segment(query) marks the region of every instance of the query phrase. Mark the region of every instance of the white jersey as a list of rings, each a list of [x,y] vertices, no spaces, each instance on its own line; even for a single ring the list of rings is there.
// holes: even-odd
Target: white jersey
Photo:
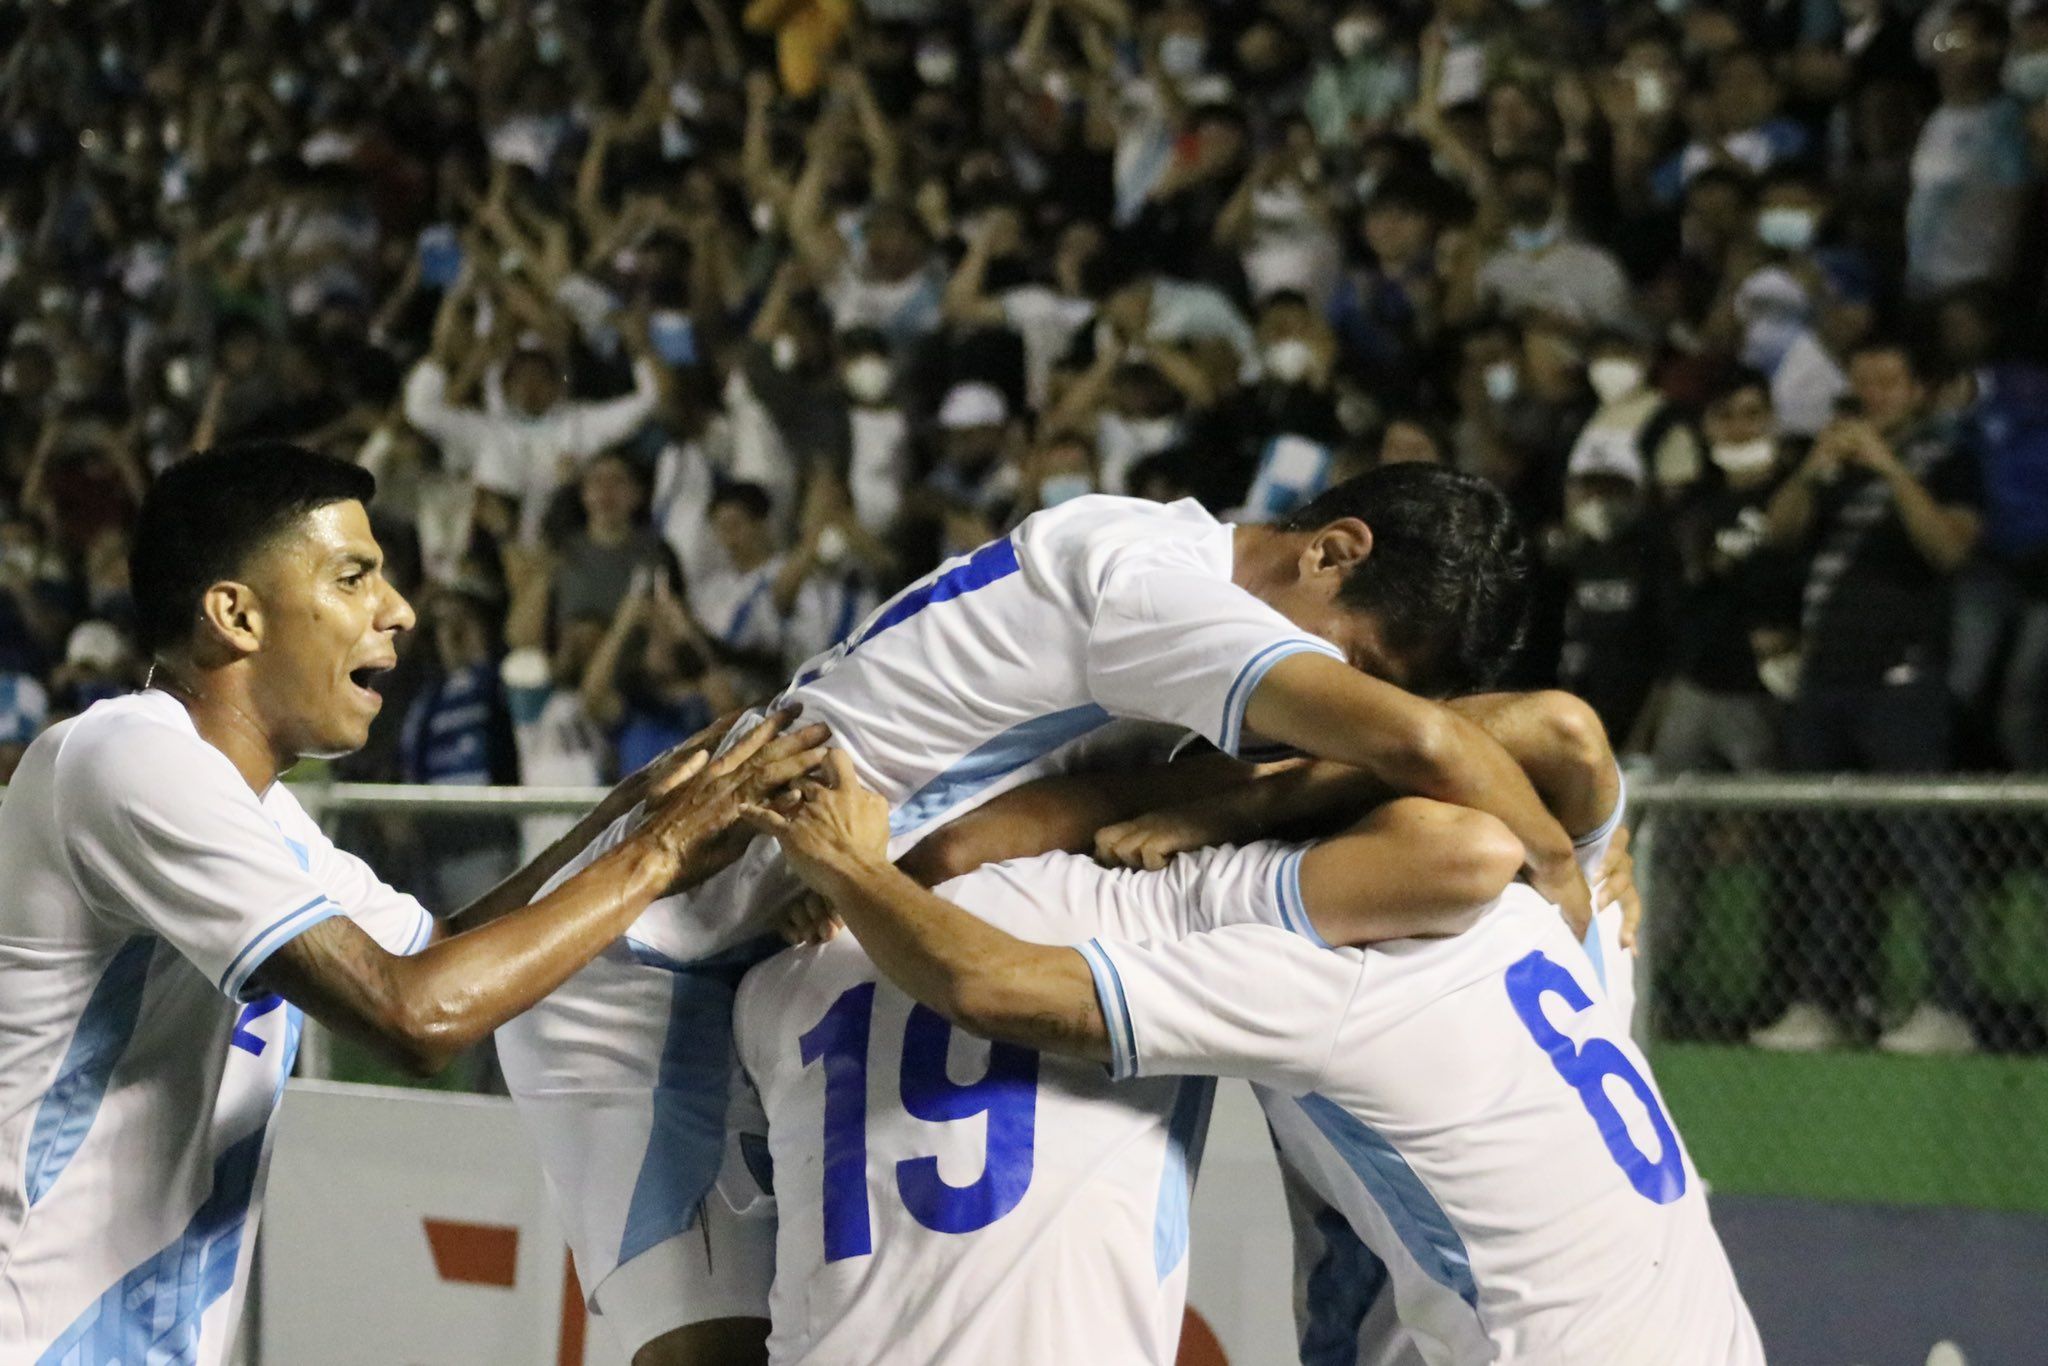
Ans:
[[[890,1366],[998,1362],[1140,1366],[1173,1361],[1185,1306],[1188,1201],[1214,1084],[1204,1077],[1113,1082],[1100,1066],[985,1042],[961,1032],[884,981],[850,934],[817,948],[789,951],[755,968],[743,982],[735,1008],[736,1049],[766,1118],[778,1218],[770,1352],[773,1363],[866,1366],[885,1342]],[[1171,908],[1158,893],[1158,875],[1107,871],[1084,859],[1058,855],[983,868],[939,888],[941,894],[1016,935],[1040,943],[1077,943],[1106,929],[1140,937],[1169,932]]]
[[[268,1150],[269,1121],[292,1065],[303,1017],[276,995],[251,995],[249,979],[275,949],[322,919],[347,914],[391,952],[414,953],[430,941],[434,923],[416,901],[385,886],[358,860],[332,846],[281,783],[258,798],[224,754],[197,735],[183,706],[163,692],[147,692],[102,702],[41,736],[29,749],[0,808],[0,862],[11,884],[0,917],[0,1362],[87,1366],[164,1361],[210,1366],[226,1361],[249,1263]]]
[[[1120,1076],[1227,1075],[1254,1081],[1283,1155],[1387,1268],[1402,1321],[1430,1366],[1500,1361],[1536,1363],[1656,1362],[1663,1366],[1747,1366],[1764,1360],[1754,1327],[1708,1216],[1703,1189],[1640,1055],[1601,990],[1590,960],[1551,906],[1523,885],[1512,886],[1471,931],[1454,939],[1387,943],[1368,952],[1323,947],[1299,898],[1299,846],[1264,843],[1185,856],[1167,871],[1186,888],[1184,938],[1145,945],[1096,941],[1087,947]]]
[[[1268,670],[1295,652],[1343,655],[1233,583],[1234,532],[1191,500],[1167,504],[1089,495],[1027,518],[1013,533],[944,565],[879,608],[843,643],[808,663],[777,702],[801,704],[804,722],[826,722],[867,786],[890,801],[893,856],[939,825],[1030,779],[1073,766],[1074,748],[1121,717],[1193,731],[1232,755],[1241,752],[1245,706]],[[764,841],[738,866],[693,894],[655,902],[630,931],[635,945],[671,961],[689,963],[758,934],[780,896],[761,893],[763,866],[780,858]],[[623,822],[584,855],[591,859],[623,835]]]

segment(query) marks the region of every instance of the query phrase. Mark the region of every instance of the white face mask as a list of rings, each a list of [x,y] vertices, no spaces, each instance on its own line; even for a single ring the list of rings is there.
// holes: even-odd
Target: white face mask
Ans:
[[[1801,657],[1795,652],[1785,652],[1758,661],[1757,671],[1760,682],[1773,697],[1788,702],[1794,699],[1798,691],[1801,669]]]
[[[770,349],[770,358],[776,369],[787,372],[794,368],[798,359],[798,344],[794,337],[785,334],[774,337]]]
[[[1505,404],[1517,395],[1519,388],[1519,373],[1513,361],[1502,360],[1488,364],[1483,373],[1483,384],[1487,396],[1494,404]]]
[[[920,80],[930,86],[946,86],[953,82],[957,74],[957,56],[950,47],[934,45],[920,48],[915,55],[914,64]]]
[[[1764,436],[1749,441],[1729,443],[1715,443],[1710,450],[1710,458],[1715,465],[1726,473],[1736,475],[1751,473],[1770,467],[1776,460],[1776,446],[1772,437]]]
[[[1594,542],[1608,542],[1622,529],[1623,520],[1614,504],[1605,499],[1591,499],[1574,505],[1568,515],[1568,521],[1573,530]]]
[[[1271,343],[1263,352],[1263,366],[1268,376],[1282,383],[1289,384],[1298,383],[1308,375],[1314,360],[1312,348],[1305,342],[1298,339],[1288,338]]]
[[[889,393],[892,377],[891,367],[883,357],[873,354],[864,354],[851,359],[844,368],[843,377],[848,392],[856,401],[865,404],[880,403]]]
[[[1593,389],[1603,403],[1613,403],[1633,393],[1642,385],[1645,375],[1644,367],[1636,360],[1615,357],[1596,360],[1588,367],[1588,378]]]
[[[1353,16],[1338,22],[1332,29],[1332,39],[1340,55],[1347,60],[1354,60],[1364,52],[1377,44],[1383,36],[1380,26],[1370,19],[1360,16]]]
[[[1158,59],[1161,69],[1169,76],[1179,80],[1193,76],[1201,70],[1206,56],[1206,39],[1193,33],[1173,33],[1161,38],[1158,49]]]
[[[1804,252],[1812,245],[1817,231],[1817,216],[1810,208],[1794,207],[1774,207],[1761,210],[1757,220],[1757,236],[1763,244],[1776,250],[1791,252]]]

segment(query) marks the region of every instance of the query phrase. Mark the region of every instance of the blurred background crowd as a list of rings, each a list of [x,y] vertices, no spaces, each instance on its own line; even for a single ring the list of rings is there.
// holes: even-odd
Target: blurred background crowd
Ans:
[[[0,772],[40,728],[143,677],[127,636],[126,528],[151,475],[195,446],[281,437],[360,461],[381,479],[374,519],[397,581],[423,611],[371,748],[336,765],[345,777],[430,783],[597,784],[785,678],[899,585],[1043,507],[1091,491],[1198,500],[1237,519],[1268,519],[1377,462],[1442,461],[1498,481],[1542,547],[1541,608],[1511,682],[1572,688],[1657,772],[2038,770],[2048,766],[2048,372],[2038,364],[2047,267],[2048,5],[1812,0],[378,0],[27,0],[0,13]],[[518,842],[501,821],[443,823],[418,875],[452,901],[510,867]]]

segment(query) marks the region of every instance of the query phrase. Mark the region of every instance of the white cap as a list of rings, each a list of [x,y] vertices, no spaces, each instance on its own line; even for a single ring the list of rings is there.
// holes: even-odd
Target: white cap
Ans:
[[[111,669],[120,665],[127,653],[127,646],[120,629],[111,623],[99,619],[81,622],[71,633],[66,646],[66,663],[75,667]]]
[[[1006,422],[1009,416],[1008,404],[1000,390],[986,382],[973,381],[955,384],[947,393],[938,414],[939,425],[946,430],[972,429],[999,426]]]

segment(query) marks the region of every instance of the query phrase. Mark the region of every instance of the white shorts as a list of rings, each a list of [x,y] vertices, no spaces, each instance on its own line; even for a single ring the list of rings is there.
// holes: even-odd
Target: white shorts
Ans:
[[[496,1031],[499,1057],[513,1101],[542,1164],[548,1191],[592,1303],[630,1353],[652,1338],[689,1323],[736,1316],[767,1316],[774,1228],[765,1194],[747,1169],[726,1123],[732,1071],[732,1001],[739,977],[764,951],[758,948],[687,967],[657,966],[622,942],[614,944],[554,994]]]
[[[770,1318],[769,1291],[773,1275],[776,1228],[771,1205],[752,1205],[736,1209],[726,1186],[751,1187],[752,1179],[742,1169],[736,1183],[723,1174],[702,1204],[695,1228],[657,1244],[615,1269],[590,1295],[591,1308],[629,1361],[641,1347],[676,1329],[696,1323],[729,1318]]]

